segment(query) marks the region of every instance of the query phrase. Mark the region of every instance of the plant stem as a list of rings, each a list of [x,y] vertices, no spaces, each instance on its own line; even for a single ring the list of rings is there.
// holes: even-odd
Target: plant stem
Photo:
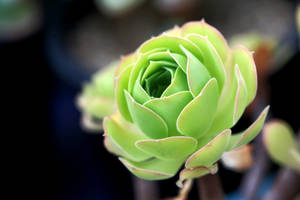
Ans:
[[[222,188],[221,183],[217,174],[213,175],[210,175],[210,174],[203,177],[197,179],[197,180],[199,195],[201,198],[201,200],[220,200],[224,199],[223,191]]]
[[[241,186],[242,193],[245,200],[250,200],[255,199],[255,196],[258,188],[261,184],[264,178],[266,173],[268,170],[270,166],[269,158],[265,149],[262,143],[262,135],[260,134],[256,140],[254,145],[255,147],[255,158],[254,156],[255,163],[253,167],[246,173],[244,178],[243,179]]]
[[[300,189],[300,175],[298,174],[294,171],[290,169],[286,168],[281,168],[276,178],[274,185],[272,189],[267,195],[264,199],[265,200],[274,200],[289,199],[293,199],[293,197],[295,197],[297,193]]]
[[[134,193],[134,199],[139,200],[159,200],[159,192],[157,182],[153,181],[149,181],[138,178],[134,176],[133,175]]]
[[[265,177],[265,175],[270,167],[270,160],[267,153],[263,143],[262,134],[260,133],[257,137],[257,138],[254,142],[254,157],[255,163],[252,168],[250,168],[248,172],[245,175],[242,181],[241,186],[241,191],[244,199],[246,200],[250,200],[255,199],[255,196],[257,192],[258,187],[260,186],[262,182]],[[260,85],[265,87],[260,89],[262,90],[261,95],[257,96],[255,108],[252,110],[250,114],[252,119],[255,119],[258,112],[264,108],[268,103],[268,99],[266,94],[268,94],[268,87],[267,83],[263,84]],[[271,118],[271,112],[269,112],[267,119]]]

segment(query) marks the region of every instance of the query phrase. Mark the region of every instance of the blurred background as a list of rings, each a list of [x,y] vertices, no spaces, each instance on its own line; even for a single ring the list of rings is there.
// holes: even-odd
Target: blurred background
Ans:
[[[299,80],[297,70],[300,64],[298,35],[295,18],[297,1],[288,0],[146,0],[18,0],[0,0],[0,47],[1,67],[12,69],[11,78],[6,84],[14,83],[18,85],[12,92],[18,96],[17,104],[26,110],[16,120],[26,121],[22,131],[31,141],[25,145],[32,149],[25,157],[25,161],[20,164],[20,169],[25,165],[30,168],[30,172],[25,169],[24,173],[29,175],[25,182],[35,182],[27,192],[37,195],[39,199],[76,200],[110,199],[134,199],[132,177],[118,159],[107,152],[103,147],[102,134],[93,134],[85,132],[80,125],[80,113],[76,106],[75,101],[82,88],[83,83],[89,80],[92,74],[116,59],[133,51],[144,41],[172,27],[176,24],[180,25],[187,21],[205,19],[207,23],[217,27],[232,44],[238,41],[244,41],[247,47],[248,35],[264,38],[258,41],[258,45],[269,45],[267,49],[255,55],[260,63],[258,67],[261,88],[257,94],[265,99],[259,104],[270,104],[273,116],[284,119],[292,125],[295,131],[299,130],[299,96]],[[241,173],[232,172],[221,167],[220,174],[225,192],[229,194],[237,190],[243,177]],[[159,183],[162,198],[177,195],[177,189],[175,183],[178,177]],[[242,129],[251,123],[246,117],[235,129]],[[194,187],[191,194],[192,197],[196,192]],[[27,157],[34,158],[30,161]]]

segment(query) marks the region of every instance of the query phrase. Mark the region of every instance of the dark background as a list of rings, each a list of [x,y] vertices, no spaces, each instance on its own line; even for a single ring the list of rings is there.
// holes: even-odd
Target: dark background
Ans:
[[[131,175],[119,161],[105,150],[102,144],[102,135],[85,133],[80,126],[80,114],[75,104],[75,100],[81,89],[82,82],[88,79],[94,69],[85,70],[84,65],[75,59],[68,46],[69,32],[75,27],[78,20],[89,13],[98,13],[92,1],[43,1],[41,5],[43,21],[38,29],[25,37],[13,40],[0,40],[1,69],[9,69],[13,72],[3,73],[6,86],[10,86],[8,93],[3,93],[4,98],[13,104],[13,124],[6,134],[17,132],[14,136],[13,149],[17,149],[17,157],[21,158],[15,169],[21,174],[12,180],[14,188],[26,188],[24,193],[40,199],[76,200],[109,199],[133,199]],[[294,50],[292,55],[283,65],[280,69],[270,76],[270,103],[273,117],[285,119],[292,125],[295,131],[299,130],[299,99],[300,87],[298,70],[300,62],[298,50]],[[232,192],[237,189],[242,178],[241,174],[232,172],[221,168],[220,173],[225,191]],[[175,195],[178,191],[175,185],[176,178],[160,182],[160,187],[163,197]],[[296,27],[281,40],[287,43],[298,44]],[[110,19],[100,13],[99,17],[112,23],[119,19]],[[184,19],[201,19],[202,13]],[[204,16],[209,19],[222,23],[210,15]],[[156,17],[164,17],[161,13],[154,11]],[[130,46],[123,53],[128,53],[134,49]],[[197,194],[194,187],[191,196]],[[292,1],[288,1],[292,5],[296,4]],[[17,145],[20,141],[21,145]]]

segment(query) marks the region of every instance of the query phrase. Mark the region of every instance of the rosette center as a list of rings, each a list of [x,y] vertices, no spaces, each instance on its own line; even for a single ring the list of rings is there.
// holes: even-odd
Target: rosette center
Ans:
[[[171,67],[162,67],[157,71],[152,73],[145,77],[144,78],[142,81],[142,85],[144,89],[148,94],[148,95],[152,97],[157,98],[161,97],[161,96],[166,89],[171,83],[173,76],[175,72],[175,69]]]

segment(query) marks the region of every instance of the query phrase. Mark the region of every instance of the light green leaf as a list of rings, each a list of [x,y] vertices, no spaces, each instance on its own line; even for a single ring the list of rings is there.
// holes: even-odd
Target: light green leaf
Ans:
[[[115,92],[116,98],[116,102],[118,106],[119,111],[121,114],[127,121],[132,122],[132,119],[129,112],[127,104],[126,99],[124,92],[124,90],[127,90],[128,86],[129,77],[132,69],[133,67],[133,65],[129,65],[126,69],[124,69],[122,73],[118,76],[116,77]]]
[[[193,137],[198,138],[204,135],[212,123],[213,119],[214,119],[218,103],[219,93],[217,82],[215,78],[211,78],[213,79],[209,80],[198,96],[193,99],[182,111],[179,116],[177,120],[177,129],[184,135]]]
[[[173,53],[171,53],[169,52],[170,55],[175,61],[181,69],[185,72],[186,72],[187,62],[187,58],[184,56],[179,54]]]
[[[219,160],[224,152],[225,151],[230,139],[231,134],[231,130],[230,129],[226,129],[218,135],[210,142],[206,145],[197,151],[188,158],[185,164],[186,168],[192,168],[202,166],[209,167]]]
[[[153,38],[149,40],[142,44],[138,50],[139,53],[146,53],[154,49],[159,48],[163,48],[167,49],[171,52],[173,53],[182,54],[184,53],[180,47],[180,45],[182,46],[190,52],[201,61],[203,60],[203,57],[200,49],[194,44],[188,40],[181,37],[175,36],[171,36],[164,34],[161,35]]]
[[[281,165],[291,168],[300,172],[300,149],[297,145],[295,135],[292,129],[286,122],[278,120],[267,123],[264,129],[263,134],[263,140],[266,148],[269,154],[274,161]]]
[[[227,43],[222,34],[216,29],[208,24],[203,20],[199,22],[191,22],[184,24],[184,25],[181,30],[182,30],[182,35],[185,36],[192,33],[201,35],[202,36],[207,36],[209,41],[211,42],[220,56],[224,64],[226,61],[228,57],[229,48]]]
[[[238,86],[235,98],[233,120],[234,125],[240,118],[244,112],[245,109],[248,104],[247,99],[248,101],[248,94],[246,85],[244,80],[242,76],[238,65],[236,65],[235,68],[235,76],[239,78],[237,78],[238,82]]]
[[[183,47],[181,46],[184,52],[187,57],[187,69],[186,67],[188,85],[193,96],[197,96],[208,81],[211,77],[209,73],[205,67],[196,57]]]
[[[111,140],[110,144],[111,144],[112,149],[115,149],[115,152],[129,159],[136,161],[142,161],[150,158],[152,156],[148,154],[147,154],[140,150],[135,146],[136,141],[143,140],[148,138],[141,133],[134,125],[127,122],[123,119],[122,118],[119,113],[116,113],[115,115],[108,117],[105,118],[103,123],[104,127],[105,135]]]
[[[174,60],[171,56],[169,50],[166,51],[153,53],[152,54],[148,56],[148,60],[153,61],[163,61],[174,62]]]
[[[156,98],[149,101],[144,104],[144,106],[150,109],[156,113],[161,117],[163,118],[166,123],[168,127],[168,136],[172,136],[181,135],[177,130],[176,125],[176,121],[180,113],[185,106],[192,100],[192,96],[189,91],[181,91],[170,96],[161,98]]]
[[[151,50],[145,53],[137,53],[136,57],[136,61],[134,64],[133,68],[132,68],[128,83],[128,91],[131,93],[133,89],[135,83],[138,78],[139,75],[144,72],[147,67],[149,66],[150,62],[148,59],[148,56],[154,53],[167,51],[166,50],[165,48],[154,48],[156,49],[151,49]]]
[[[135,124],[149,137],[154,139],[158,139],[162,138],[167,137],[168,133],[168,129],[167,125],[161,117],[157,114],[148,108],[142,105],[137,103],[128,92],[128,91],[124,90],[129,110],[130,113]]]
[[[115,74],[116,77],[120,75],[129,65],[133,65],[135,62],[136,57],[137,59],[137,54],[135,53],[131,53],[133,54],[130,54],[126,56],[121,56],[121,58],[117,68]]]
[[[230,142],[226,150],[227,151],[237,148],[248,143],[256,137],[261,130],[264,124],[264,122],[268,113],[269,109],[269,106],[267,106],[261,113],[254,123],[252,123],[250,127],[249,127],[244,131],[240,133],[237,134],[233,134],[230,140]]]
[[[125,167],[135,175],[140,178],[148,180],[160,180],[167,179],[175,175],[178,170],[183,163],[182,159],[173,160],[165,161],[167,160],[162,160],[155,158],[146,161],[140,162],[134,162],[127,159],[121,158],[119,158],[121,162],[125,165]]]
[[[226,75],[225,68],[223,63],[221,59],[213,45],[210,42],[207,37],[195,34],[190,34],[186,36],[190,41],[194,42],[197,46],[199,46],[204,56],[204,60],[203,63],[206,68],[212,77],[215,77],[218,82],[218,87],[219,85],[220,91],[222,89],[225,81]]]
[[[172,137],[168,137],[163,139],[159,139],[155,140],[151,139],[141,140],[136,142],[136,146],[141,150],[148,154],[163,160],[185,159],[186,157],[192,153],[193,153],[196,148],[197,144],[197,140],[191,137],[181,136],[174,136]]]
[[[174,78],[171,83],[162,94],[162,97],[170,96],[171,95],[181,91],[187,91],[189,90],[187,81],[185,73],[183,72],[181,68],[177,68],[175,74]]]
[[[151,98],[141,85],[141,74],[142,74],[141,72],[134,86],[132,93],[133,98],[139,103],[142,104],[147,101],[151,99]]]
[[[143,81],[144,79],[154,73],[160,69],[164,68],[165,67],[171,67],[176,68],[177,66],[176,64],[168,61],[150,61],[150,63],[148,67],[146,69],[143,75],[141,80]]]
[[[247,87],[248,93],[248,97],[247,104],[251,103],[254,98],[255,98],[257,89],[257,75],[256,68],[252,53],[250,52],[245,48],[241,46],[238,46],[233,52],[232,56],[232,60],[233,64],[237,64],[245,81]]]
[[[228,77],[223,88],[219,101],[218,110],[217,108],[216,116],[211,126],[211,129],[206,133],[213,136],[219,132],[225,129],[230,128],[236,123],[243,113],[247,105],[247,92],[245,88],[245,82],[239,70],[238,64],[237,66],[231,68],[228,72]]]

